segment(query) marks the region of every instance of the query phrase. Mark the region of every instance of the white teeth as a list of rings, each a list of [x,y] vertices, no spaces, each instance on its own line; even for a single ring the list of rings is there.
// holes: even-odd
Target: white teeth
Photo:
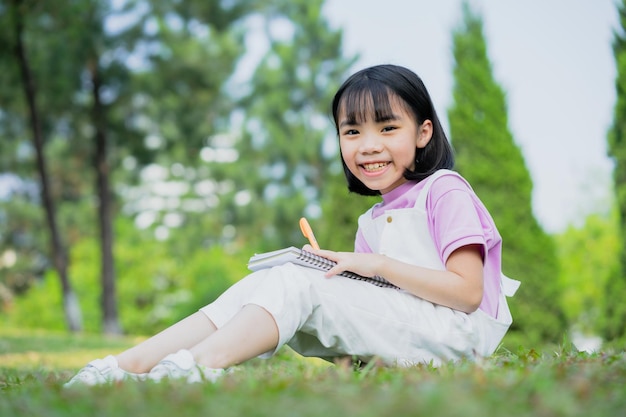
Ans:
[[[376,162],[378,163],[373,163],[363,164],[363,168],[364,167],[366,171],[374,171],[379,170],[383,168],[388,165],[388,162]]]

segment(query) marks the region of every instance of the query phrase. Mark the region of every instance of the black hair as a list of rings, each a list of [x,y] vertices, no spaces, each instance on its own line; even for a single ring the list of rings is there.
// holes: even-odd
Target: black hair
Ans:
[[[403,178],[413,181],[420,181],[440,169],[451,169],[454,165],[453,150],[444,132],[427,90],[420,77],[409,69],[394,65],[378,65],[361,70],[348,78],[335,94],[332,104],[332,112],[336,128],[339,136],[339,110],[343,111],[349,120],[359,122],[367,120],[367,115],[374,116],[375,120],[385,119],[391,112],[391,102],[395,97],[416,120],[419,125],[426,120],[432,121],[433,131],[431,139],[424,148],[416,148],[414,170],[406,169]],[[349,190],[362,195],[379,195],[380,191],[368,188],[350,172],[342,156],[342,162]]]

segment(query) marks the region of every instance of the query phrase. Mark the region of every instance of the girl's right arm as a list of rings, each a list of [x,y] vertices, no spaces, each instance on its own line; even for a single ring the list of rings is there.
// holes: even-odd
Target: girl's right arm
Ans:
[[[452,252],[446,261],[445,270],[436,270],[409,264],[380,254],[366,253],[335,252],[326,250],[312,251],[317,254],[337,262],[336,266],[329,270],[326,276],[330,277],[344,271],[351,271],[366,276],[380,275],[395,285],[423,299],[461,311],[470,313],[476,310],[482,301],[483,291],[483,259],[480,245],[465,245]]]

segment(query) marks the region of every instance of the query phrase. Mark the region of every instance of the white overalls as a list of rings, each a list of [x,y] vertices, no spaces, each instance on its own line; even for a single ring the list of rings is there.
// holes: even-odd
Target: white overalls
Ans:
[[[201,309],[219,329],[246,304],[260,305],[273,316],[280,332],[277,349],[262,356],[270,356],[285,343],[302,355],[330,359],[351,354],[366,362],[376,357],[391,365],[409,366],[418,363],[430,363],[436,365],[463,357],[487,356],[494,352],[511,323],[511,318],[504,294],[501,295],[497,320],[480,310],[468,314],[428,302],[402,290],[378,287],[371,284],[342,277],[325,278],[322,272],[289,264],[252,273],[234,285],[212,303]],[[429,179],[413,208],[389,211],[372,221],[370,211],[359,218],[359,223],[372,250],[406,262],[435,269],[444,269],[429,232],[425,210],[425,198],[430,185]],[[409,234],[406,230],[418,231]]]
[[[430,235],[426,210],[426,200],[432,183],[438,178],[444,175],[455,175],[465,181],[460,175],[453,171],[447,170],[439,170],[428,178],[415,203],[413,208],[390,210],[372,220],[371,209],[359,218],[359,225],[371,250],[376,253],[380,253],[407,263],[438,270],[445,270],[445,266],[441,260],[439,253]],[[510,312],[505,296],[513,296],[520,284],[519,282],[502,275],[500,297],[496,319],[480,310],[468,315],[474,327],[474,353],[483,356],[487,356],[493,353],[513,321]],[[446,307],[436,306],[436,309],[451,310]]]

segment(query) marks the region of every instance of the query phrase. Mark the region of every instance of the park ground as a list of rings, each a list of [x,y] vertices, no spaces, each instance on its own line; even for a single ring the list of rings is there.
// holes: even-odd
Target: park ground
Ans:
[[[97,335],[81,335],[17,329],[0,329],[0,416],[152,416],[182,417],[189,416],[310,416],[321,417],[344,416],[481,416],[626,416],[626,353],[620,349],[593,353],[579,352],[572,344],[542,349],[519,348],[516,352],[500,350],[492,357],[476,362],[465,361],[436,368],[424,365],[407,368],[385,368],[368,365],[357,370],[349,363],[330,364],[322,361],[302,358],[285,348],[271,360],[254,360],[241,366],[214,384],[152,383],[125,382],[110,386],[66,388],[62,385],[81,367],[91,359],[120,351],[141,339],[132,337],[108,338]]]

